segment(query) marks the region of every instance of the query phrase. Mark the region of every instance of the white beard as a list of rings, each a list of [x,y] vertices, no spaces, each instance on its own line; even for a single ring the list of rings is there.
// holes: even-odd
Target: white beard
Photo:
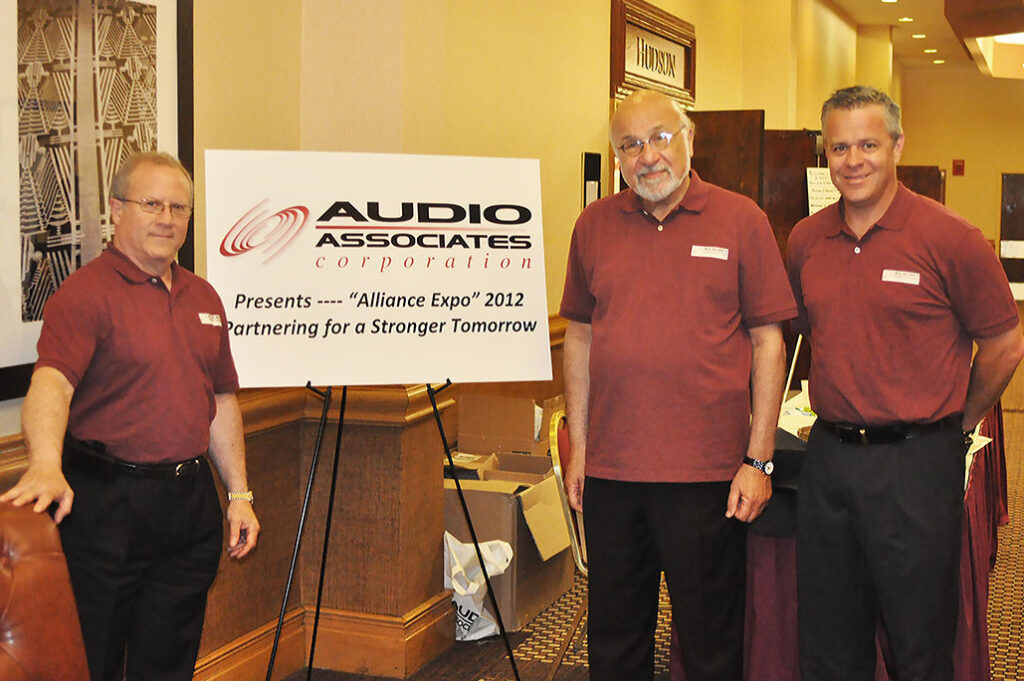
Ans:
[[[642,199],[651,203],[657,203],[662,201],[668,197],[682,185],[682,178],[676,176],[671,167],[663,168],[668,171],[669,177],[661,182],[660,186],[648,188],[644,182],[644,173],[638,173],[636,185],[633,189]],[[661,166],[656,166],[647,171],[661,170]]]

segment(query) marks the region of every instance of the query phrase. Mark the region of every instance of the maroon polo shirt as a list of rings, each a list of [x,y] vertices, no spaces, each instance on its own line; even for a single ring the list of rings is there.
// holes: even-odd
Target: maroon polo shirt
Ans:
[[[681,203],[660,223],[646,212],[631,189],[591,204],[580,216],[573,231],[560,315],[592,326],[586,475],[628,481],[697,482],[731,480],[740,464],[749,442],[751,345],[748,329],[792,318],[796,311],[777,246],[764,213],[750,199],[706,183],[692,171],[690,185]]]
[[[209,428],[216,411],[214,395],[238,390],[238,381],[230,351],[224,307],[209,283],[175,264],[171,291],[158,279],[142,271],[111,245],[104,253],[68,278],[46,304],[36,366],[58,369],[75,388],[70,408],[68,432],[79,439],[105,442],[111,455],[125,460],[148,463],[178,461],[205,453],[209,444]]]
[[[810,333],[812,352],[809,397],[813,410],[829,421],[882,426],[898,422],[932,422],[963,410],[967,391],[974,338],[989,338],[1013,329],[1018,323],[1017,309],[1001,265],[980,231],[938,203],[910,191],[901,184],[892,203],[880,220],[859,241],[842,220],[838,202],[801,221],[791,233],[788,248],[788,272],[799,307],[798,329]]]

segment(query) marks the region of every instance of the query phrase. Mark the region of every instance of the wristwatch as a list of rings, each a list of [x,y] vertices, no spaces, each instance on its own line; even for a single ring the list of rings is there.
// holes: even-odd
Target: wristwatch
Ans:
[[[759,470],[767,476],[771,475],[774,469],[774,465],[771,460],[763,461],[744,456],[743,463],[751,466]]]

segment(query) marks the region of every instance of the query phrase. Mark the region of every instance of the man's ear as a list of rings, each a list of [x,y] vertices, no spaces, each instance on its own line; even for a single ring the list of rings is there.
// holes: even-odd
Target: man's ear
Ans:
[[[110,197],[108,201],[110,208],[111,220],[116,226],[120,219],[121,212],[125,203],[113,197]]]

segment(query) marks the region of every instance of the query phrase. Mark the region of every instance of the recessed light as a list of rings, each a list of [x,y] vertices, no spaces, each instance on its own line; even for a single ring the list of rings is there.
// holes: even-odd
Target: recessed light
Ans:
[[[923,33],[920,33],[916,34],[912,34],[912,39],[924,39],[928,36],[927,35]]]
[[[933,54],[937,53],[938,50],[934,48],[923,49],[923,53],[928,54]]]
[[[894,4],[899,1],[897,0],[881,0],[882,3],[887,4]]]
[[[946,63],[945,60],[941,59],[936,59],[932,61],[933,64],[940,65]]]
[[[914,21],[915,20],[911,17],[900,17],[897,22],[905,23],[909,23]]]

